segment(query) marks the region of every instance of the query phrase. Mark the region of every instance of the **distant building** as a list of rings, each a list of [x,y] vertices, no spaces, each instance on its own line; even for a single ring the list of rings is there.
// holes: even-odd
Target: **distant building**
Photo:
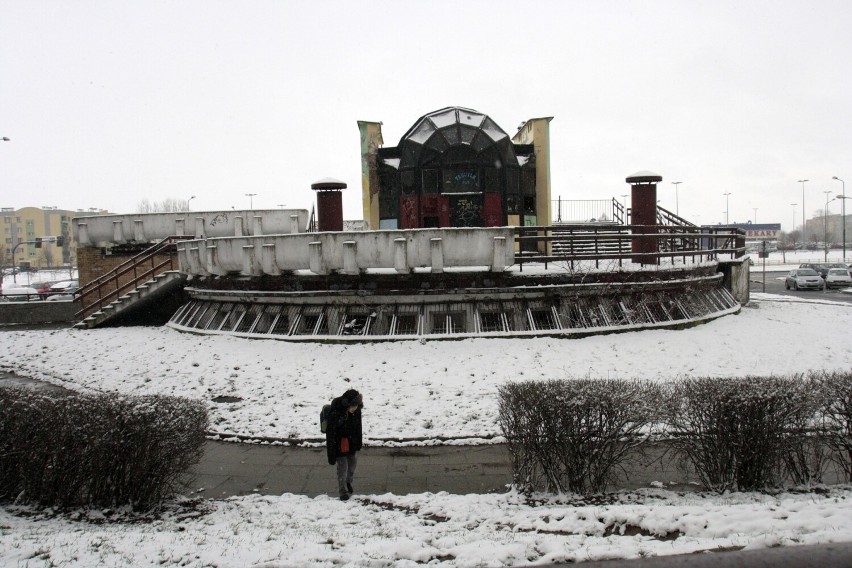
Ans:
[[[747,223],[719,224],[720,225],[706,225],[705,227],[714,229],[725,228],[741,229],[745,231],[746,235],[746,248],[753,250],[758,250],[762,245],[761,243],[765,241],[769,250],[776,250],[781,231],[781,223],[773,223],[757,224],[749,222]]]
[[[64,237],[64,244],[60,248],[54,243],[44,243],[40,248],[32,244],[20,244],[15,251],[15,262],[18,266],[46,268],[68,264],[73,256],[74,243],[71,230],[71,219],[81,214],[83,210],[66,210],[55,207],[26,207],[19,209],[5,207],[0,209],[0,229],[2,236],[0,243],[0,261],[5,267],[12,264],[11,254],[14,247],[20,243],[26,243],[44,237]],[[109,214],[105,209],[93,212],[89,211],[84,214],[90,215]]]

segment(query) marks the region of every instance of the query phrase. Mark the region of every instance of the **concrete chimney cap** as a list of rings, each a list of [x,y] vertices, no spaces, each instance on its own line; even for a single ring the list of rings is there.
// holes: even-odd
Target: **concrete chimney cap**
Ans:
[[[626,182],[630,184],[647,183],[652,183],[661,182],[663,178],[661,175],[645,170],[634,173],[626,178]]]
[[[343,189],[347,188],[347,184],[339,180],[332,178],[325,178],[311,184],[311,189],[318,190],[339,189]]]

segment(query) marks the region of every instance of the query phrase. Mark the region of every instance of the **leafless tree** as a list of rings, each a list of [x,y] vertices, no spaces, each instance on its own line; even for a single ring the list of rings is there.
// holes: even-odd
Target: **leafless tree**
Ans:
[[[137,212],[142,213],[159,213],[178,212],[189,211],[189,199],[167,198],[161,201],[151,201],[144,197],[137,205]]]

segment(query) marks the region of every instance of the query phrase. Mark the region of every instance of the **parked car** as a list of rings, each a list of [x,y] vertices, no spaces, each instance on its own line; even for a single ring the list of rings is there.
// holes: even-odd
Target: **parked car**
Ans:
[[[803,263],[799,265],[799,268],[809,268],[815,270],[824,279],[828,272],[829,268],[827,264],[817,263]]]
[[[825,281],[825,286],[830,289],[834,287],[840,288],[847,287],[852,287],[852,278],[847,268],[830,268]]]
[[[37,289],[30,287],[18,287],[14,288],[7,288],[0,291],[0,301],[11,302],[22,302],[33,301],[41,299]]]
[[[791,271],[785,279],[785,288],[788,290],[792,288],[793,290],[812,289],[823,290],[825,282],[816,270],[809,268],[799,268]]]
[[[79,282],[76,280],[64,280],[66,281],[55,282],[50,288],[50,295],[61,293],[66,293],[64,294],[72,293],[78,289],[79,289]]]
[[[74,292],[67,293],[63,292],[62,293],[54,294],[47,297],[45,301],[74,301]]]
[[[843,269],[848,271],[849,269],[846,264],[840,263],[830,263],[826,265],[829,269]]]
[[[40,295],[41,299],[45,299],[49,295],[51,291],[51,286],[55,284],[55,281],[45,281],[43,282],[36,282],[31,284],[30,287],[34,288]]]

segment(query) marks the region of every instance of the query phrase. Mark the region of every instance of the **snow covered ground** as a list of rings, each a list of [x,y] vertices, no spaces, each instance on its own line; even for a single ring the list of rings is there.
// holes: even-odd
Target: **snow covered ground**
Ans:
[[[387,436],[481,438],[496,436],[496,387],[509,380],[572,377],[641,377],[675,381],[680,376],[786,374],[817,369],[849,369],[852,364],[852,304],[757,294],[742,312],[685,331],[654,330],[576,339],[476,339],[356,345],[294,344],[280,341],[194,336],[164,328],[10,331],[0,332],[0,368],[75,389],[142,393],[163,392],[207,400],[217,432],[284,437],[318,437],[317,414],[322,403],[353,386],[365,394],[364,428],[369,442]],[[412,566],[426,562],[460,566],[496,566],[687,553],[695,551],[852,541],[852,486],[827,491],[768,495],[752,493],[716,495],[647,490],[589,503],[546,497],[533,504],[517,494],[456,496],[446,494],[366,495],[345,503],[323,496],[251,496],[178,507],[153,519],[129,522],[126,513],[106,512],[34,516],[10,506],[0,509],[0,557],[6,565],[137,566],[179,565],[192,566]],[[237,404],[216,404],[212,398],[228,395],[243,399]],[[105,519],[118,514],[123,523]]]
[[[109,522],[116,512],[66,515],[60,518],[25,517],[9,506],[0,510],[0,555],[4,566],[251,566],[260,567],[319,566],[416,566],[424,564],[454,566],[505,566],[681,554],[703,551],[851,541],[852,537],[852,489],[846,487],[818,493],[768,495],[748,493],[713,496],[701,494],[679,495],[658,489],[622,495],[613,502],[583,503],[561,497],[531,503],[517,493],[463,496],[436,494],[360,496],[345,503],[325,496],[312,499],[296,495],[242,497],[201,503],[200,510],[180,509],[143,522]]]
[[[686,330],[651,330],[566,340],[557,338],[502,339],[477,338],[454,341],[419,341],[342,345],[191,335],[166,328],[131,327],[107,329],[7,331],[0,333],[0,368],[77,390],[114,391],[131,394],[167,393],[208,401],[214,430],[220,433],[285,438],[318,438],[318,411],[324,403],[353,387],[365,394],[364,428],[368,439],[449,437],[481,439],[498,435],[496,388],[510,380],[586,377],[674,379],[680,376],[733,376],[799,373],[814,369],[850,369],[852,363],[852,304],[820,300],[803,301],[777,296],[755,294],[753,302],[737,314]],[[220,404],[212,400],[223,396],[240,398],[240,403]]]

